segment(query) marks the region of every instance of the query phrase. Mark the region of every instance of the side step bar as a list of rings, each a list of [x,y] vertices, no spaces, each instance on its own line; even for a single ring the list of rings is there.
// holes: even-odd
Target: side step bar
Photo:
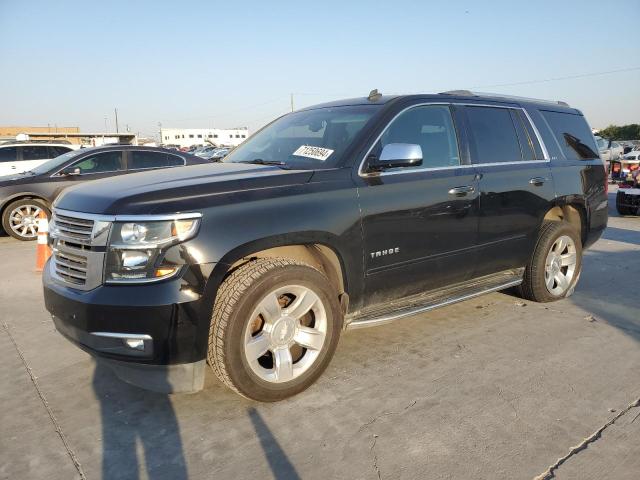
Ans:
[[[449,287],[415,295],[380,306],[370,307],[349,315],[345,319],[346,329],[354,329],[380,325],[392,322],[399,319],[425,312],[441,307],[463,301],[488,293],[501,290],[521,284],[523,280],[524,268],[506,271],[479,278]]]

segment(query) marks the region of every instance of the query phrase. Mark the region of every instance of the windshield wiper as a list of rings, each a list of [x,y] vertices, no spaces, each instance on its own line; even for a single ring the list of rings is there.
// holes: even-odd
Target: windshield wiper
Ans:
[[[285,169],[289,168],[287,164],[284,162],[272,160],[266,160],[258,158],[259,159],[254,159],[249,161],[245,161],[239,162],[238,163],[250,164],[265,165],[272,165],[281,167]]]

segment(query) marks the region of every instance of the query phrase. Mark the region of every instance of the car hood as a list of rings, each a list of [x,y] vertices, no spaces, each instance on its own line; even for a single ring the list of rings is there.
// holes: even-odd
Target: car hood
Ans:
[[[111,215],[121,214],[166,214],[198,210],[228,201],[230,194],[245,195],[258,191],[270,190],[304,184],[312,177],[314,171],[304,170],[285,170],[275,166],[232,163],[214,163],[142,172],[87,182],[67,189],[55,202],[54,207],[61,209],[80,212]]]
[[[41,177],[38,175],[34,175],[28,174],[24,175],[16,174],[10,174],[12,175],[0,176],[0,187],[10,186],[23,184],[34,183],[35,179]]]

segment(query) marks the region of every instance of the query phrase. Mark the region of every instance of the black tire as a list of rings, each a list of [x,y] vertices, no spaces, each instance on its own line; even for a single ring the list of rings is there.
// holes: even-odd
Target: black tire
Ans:
[[[523,282],[518,288],[518,294],[523,298],[538,302],[550,302],[562,299],[571,295],[580,276],[582,261],[582,244],[579,232],[570,224],[566,222],[544,222],[540,231],[537,243],[532,256],[525,269]],[[550,251],[556,240],[564,235],[569,236],[574,242],[576,253],[576,261],[574,274],[567,288],[561,294],[555,295],[550,292],[545,283],[545,262]]]
[[[294,395],[304,390],[314,383],[327,367],[336,349],[343,321],[337,293],[325,276],[315,268],[297,261],[283,258],[265,258],[249,262],[237,268],[223,283],[219,289],[213,310],[209,335],[208,362],[217,376],[225,385],[246,398],[266,402],[278,401]],[[324,343],[315,360],[308,369],[298,377],[283,383],[267,382],[252,371],[244,354],[244,335],[252,313],[259,303],[269,292],[288,285],[299,285],[312,290],[320,299],[326,312],[327,331]]]
[[[616,208],[617,212],[621,215],[632,215],[634,214],[634,210],[632,207],[626,206],[621,205],[624,195],[620,195],[620,193],[619,192],[616,196]]]
[[[22,241],[33,241],[37,239],[37,225],[35,228],[36,234],[32,235],[24,236],[13,230],[10,217],[12,212],[17,208],[28,206],[28,205],[40,208],[47,214],[47,218],[50,219],[51,215],[50,207],[43,201],[39,199],[27,198],[22,198],[11,203],[5,207],[2,216],[2,226],[5,232],[12,237]]]

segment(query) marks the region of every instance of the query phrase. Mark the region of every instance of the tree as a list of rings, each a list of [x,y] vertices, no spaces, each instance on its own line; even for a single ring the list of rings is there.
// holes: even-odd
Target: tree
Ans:
[[[611,125],[603,129],[598,132],[598,135],[604,138],[612,140],[640,140],[640,124],[629,124],[621,126]]]

